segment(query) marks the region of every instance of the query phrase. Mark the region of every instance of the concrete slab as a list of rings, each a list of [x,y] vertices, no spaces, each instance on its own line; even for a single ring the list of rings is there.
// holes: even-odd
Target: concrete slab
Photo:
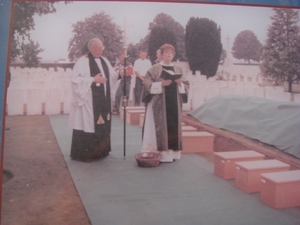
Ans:
[[[300,211],[295,208],[276,210],[266,205],[260,201],[258,193],[252,194],[247,194],[236,188],[233,181],[226,181],[214,175],[214,164],[194,154],[182,155],[181,159],[172,163],[161,164],[154,168],[139,168],[133,156],[141,150],[141,128],[137,125],[126,125],[126,140],[127,152],[125,160],[123,156],[123,121],[117,116],[113,116],[112,139],[112,153],[103,160],[87,163],[72,161],[69,156],[70,152],[72,130],[67,125],[67,115],[49,116],[51,124],[73,180],[92,224],[97,225],[101,224],[108,225],[151,225],[155,224],[174,225],[197,225],[201,224],[212,225],[218,224],[227,225],[254,224],[290,225],[300,223]]]

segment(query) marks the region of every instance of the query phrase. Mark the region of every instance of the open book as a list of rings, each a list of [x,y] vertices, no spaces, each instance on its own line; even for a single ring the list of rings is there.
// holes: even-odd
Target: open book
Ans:
[[[173,82],[178,79],[182,77],[182,74],[177,74],[171,70],[168,70],[164,69],[161,74],[160,77],[165,80],[172,80],[172,82]]]

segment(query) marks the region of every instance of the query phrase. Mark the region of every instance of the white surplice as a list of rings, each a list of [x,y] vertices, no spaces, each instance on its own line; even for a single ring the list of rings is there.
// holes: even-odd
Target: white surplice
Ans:
[[[144,130],[142,142],[142,152],[162,152],[157,150],[157,146],[156,133],[154,118],[152,102],[152,100],[151,99],[147,106],[145,114],[144,126]],[[153,82],[151,86],[150,93],[154,95],[157,94],[161,94],[163,90],[162,89],[161,82]],[[179,93],[185,93],[185,89],[183,83],[180,87],[178,84],[178,87]]]
[[[91,85],[92,85],[94,78],[90,74],[89,60],[88,56],[82,56],[75,64],[71,76],[72,94],[71,109],[69,117],[69,126],[73,129],[78,130],[82,130],[85,132],[91,133],[95,132],[94,124],[93,105]],[[105,58],[101,57],[106,63],[108,67],[110,76],[110,84],[111,88],[117,81],[118,75],[114,70],[109,61]],[[102,74],[105,76],[104,72],[100,64],[99,68]],[[99,65],[100,60],[95,62]]]

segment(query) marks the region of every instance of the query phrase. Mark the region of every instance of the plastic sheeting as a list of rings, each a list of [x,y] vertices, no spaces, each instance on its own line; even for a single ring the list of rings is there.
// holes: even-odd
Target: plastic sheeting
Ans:
[[[300,158],[300,104],[292,102],[284,102],[274,101],[262,98],[245,96],[231,95],[220,95],[211,99],[203,104],[198,108],[187,114],[195,118],[204,124],[242,134],[248,138],[255,139],[267,144],[272,145],[281,150],[298,158]]]

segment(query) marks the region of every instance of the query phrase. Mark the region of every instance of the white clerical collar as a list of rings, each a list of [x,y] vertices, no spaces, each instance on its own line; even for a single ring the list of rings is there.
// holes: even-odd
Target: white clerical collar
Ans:
[[[162,61],[161,61],[158,63],[164,66],[174,66],[173,62],[172,62],[169,64],[168,65],[166,64]]]

